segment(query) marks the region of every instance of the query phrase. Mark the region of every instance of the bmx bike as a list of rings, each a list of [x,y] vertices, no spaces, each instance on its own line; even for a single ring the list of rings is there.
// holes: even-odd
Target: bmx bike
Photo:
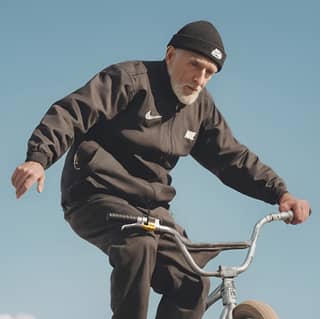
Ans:
[[[262,228],[266,224],[275,221],[290,221],[293,217],[293,212],[286,212],[266,215],[256,223],[251,234],[251,238],[247,241],[231,242],[203,243],[193,243],[189,240],[178,233],[172,226],[162,225],[159,219],[151,217],[132,216],[110,213],[108,219],[122,223],[121,230],[136,229],[141,229],[147,232],[151,231],[160,234],[167,234],[171,236],[187,262],[194,272],[201,276],[221,278],[221,282],[216,288],[209,293],[206,304],[206,310],[218,301],[222,299],[223,309],[219,319],[278,319],[278,315],[269,305],[259,301],[251,300],[245,301],[237,304],[237,292],[235,284],[235,278],[248,269],[254,257],[256,249],[256,244]],[[212,272],[203,270],[195,261],[189,251],[193,249],[216,251],[243,249],[247,249],[248,251],[243,263],[239,266],[228,266],[220,265],[218,270]]]

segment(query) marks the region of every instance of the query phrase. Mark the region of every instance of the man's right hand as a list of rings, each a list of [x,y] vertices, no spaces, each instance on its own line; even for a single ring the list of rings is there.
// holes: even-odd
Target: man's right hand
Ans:
[[[37,187],[37,191],[40,193],[43,191],[45,178],[45,172],[43,166],[37,162],[29,161],[22,164],[16,168],[13,174],[11,179],[12,183],[16,190],[16,198],[18,199],[25,193],[29,190],[32,185],[36,182],[38,183]]]

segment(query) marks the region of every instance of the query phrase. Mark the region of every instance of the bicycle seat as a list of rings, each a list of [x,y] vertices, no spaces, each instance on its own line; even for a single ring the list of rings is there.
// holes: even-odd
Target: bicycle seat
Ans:
[[[189,242],[186,242],[187,249],[190,251],[220,251],[229,250],[246,249],[250,247],[251,246],[251,242],[250,241],[232,242],[228,242],[208,243],[192,243],[191,241],[187,241]]]

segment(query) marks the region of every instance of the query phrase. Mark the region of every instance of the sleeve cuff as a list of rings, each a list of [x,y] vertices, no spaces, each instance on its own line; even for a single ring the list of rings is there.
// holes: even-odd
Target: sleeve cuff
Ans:
[[[27,153],[26,161],[32,161],[40,163],[44,168],[47,168],[47,161],[48,163],[47,157],[44,153],[40,152],[34,152],[30,153]]]
[[[283,195],[290,192],[287,191],[289,190],[283,189],[279,190],[277,193],[277,197],[276,204],[280,204],[280,201]]]

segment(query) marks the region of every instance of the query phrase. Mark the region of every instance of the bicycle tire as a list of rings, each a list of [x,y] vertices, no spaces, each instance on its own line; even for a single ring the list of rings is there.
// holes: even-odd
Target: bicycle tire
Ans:
[[[236,306],[234,310],[233,311],[233,319],[279,319],[278,315],[276,313],[272,308],[271,306],[259,301],[249,300],[243,302]]]

